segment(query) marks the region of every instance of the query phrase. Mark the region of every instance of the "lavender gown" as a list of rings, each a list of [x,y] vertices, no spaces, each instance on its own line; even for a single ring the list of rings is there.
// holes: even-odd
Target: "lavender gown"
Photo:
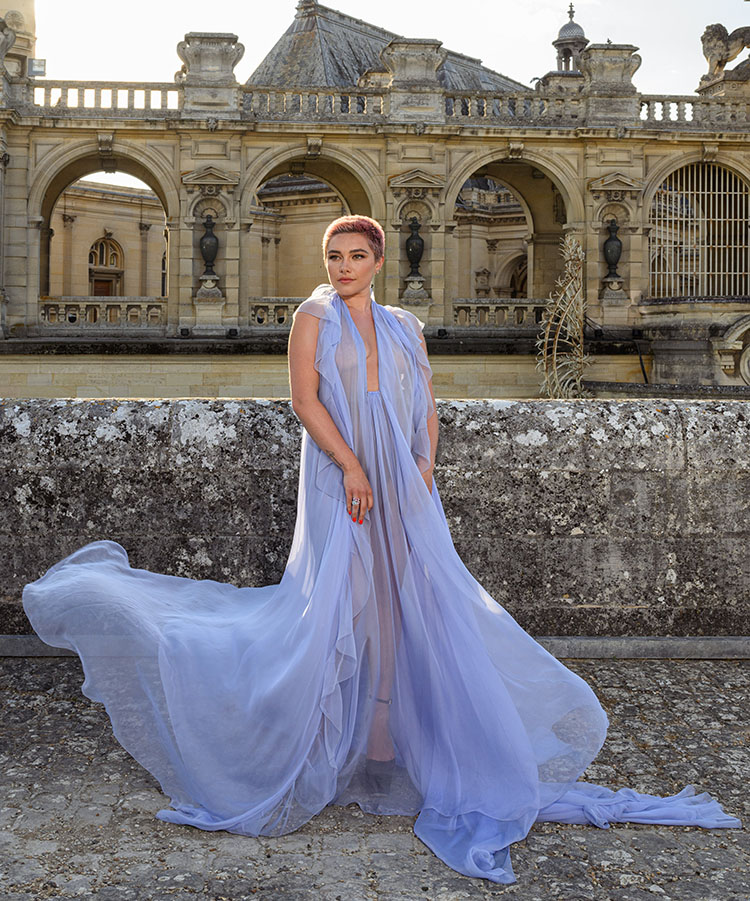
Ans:
[[[251,588],[130,569],[124,548],[111,541],[96,541],[58,563],[24,591],[24,607],[34,627],[47,644],[74,649],[84,662],[84,694],[105,704],[119,742],[159,780],[172,805],[157,816],[170,822],[251,835],[278,835],[295,830],[328,805],[355,802],[371,813],[418,815],[413,830],[446,864],[461,873],[501,883],[514,882],[508,846],[525,837],[535,820],[606,825],[621,821],[727,827],[741,825],[706,794],[696,795],[691,787],[664,799],[623,788],[617,792],[577,780],[602,746],[609,721],[590,687],[532,639],[471,575],[455,551],[435,483],[430,494],[420,473],[429,466],[430,366],[419,341],[421,322],[409,311],[372,304],[379,358],[379,389],[367,391],[364,343],[344,303],[330,286],[321,286],[297,309],[320,319],[315,366],[320,375],[319,396],[370,479],[376,504],[361,526],[347,515],[340,471],[303,430],[297,517],[289,559],[280,584]],[[362,775],[369,734],[379,728],[390,732],[398,764],[385,797],[372,795]],[[376,696],[393,699],[389,706],[374,702]]]

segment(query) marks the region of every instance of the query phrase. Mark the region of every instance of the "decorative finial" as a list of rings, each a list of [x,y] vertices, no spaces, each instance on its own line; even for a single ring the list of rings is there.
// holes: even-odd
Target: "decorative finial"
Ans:
[[[572,2],[571,2],[568,10],[569,14],[570,21],[573,21],[574,17],[574,7]]]

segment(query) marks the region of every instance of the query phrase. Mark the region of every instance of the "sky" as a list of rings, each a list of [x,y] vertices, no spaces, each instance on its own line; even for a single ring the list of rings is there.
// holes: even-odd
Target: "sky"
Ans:
[[[244,82],[294,19],[296,0],[211,0],[131,0],[117,9],[126,11],[116,15],[100,0],[36,0],[37,56],[46,59],[49,79],[148,81],[171,81],[180,64],[174,47],[188,31],[223,31],[235,33],[245,46],[245,55],[235,70],[239,80]],[[551,44],[567,17],[568,0],[478,0],[412,2],[381,0],[375,5],[349,0],[331,0],[325,5],[407,37],[440,39],[448,49],[482,59],[485,65],[525,84],[555,67],[555,52]],[[576,0],[575,19],[591,42],[629,43],[639,47],[643,62],[633,81],[642,93],[692,93],[707,68],[699,40],[706,25],[719,22],[729,29],[750,24],[750,2],[740,0]],[[109,25],[116,21],[116,33]]]
[[[246,51],[235,72],[240,83],[246,80],[294,19],[296,0],[243,0],[129,0],[116,20],[116,33],[109,26],[114,16],[100,0],[36,0],[37,56],[46,59],[49,79],[171,82],[181,63],[174,48],[188,31],[223,31],[237,34]],[[531,87],[531,80],[556,67],[556,53],[551,43],[568,17],[568,0],[463,0],[459,3],[442,0],[406,3],[402,0],[380,0],[376,5],[348,0],[329,0],[330,7],[407,37],[439,39],[448,49],[481,59],[486,66]],[[750,23],[750,1],[736,0],[576,0],[575,19],[591,42],[629,43],[638,47],[643,61],[633,80],[639,91],[650,94],[692,94],[707,68],[699,40],[707,24],[722,23],[730,30]],[[748,57],[745,51],[736,62]]]

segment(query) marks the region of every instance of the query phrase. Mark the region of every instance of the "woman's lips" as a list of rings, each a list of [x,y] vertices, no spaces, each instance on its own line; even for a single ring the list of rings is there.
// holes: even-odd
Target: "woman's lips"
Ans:
[[[339,282],[342,283],[349,283],[353,281],[355,279],[347,278],[339,278]]]

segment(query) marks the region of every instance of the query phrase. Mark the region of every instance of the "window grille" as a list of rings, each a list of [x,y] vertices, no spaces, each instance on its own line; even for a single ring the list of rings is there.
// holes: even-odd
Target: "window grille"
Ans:
[[[655,298],[687,298],[742,297],[750,295],[750,189],[746,181],[733,172],[715,163],[702,162],[689,164],[671,173],[658,188],[651,204],[649,223],[650,297]]]

